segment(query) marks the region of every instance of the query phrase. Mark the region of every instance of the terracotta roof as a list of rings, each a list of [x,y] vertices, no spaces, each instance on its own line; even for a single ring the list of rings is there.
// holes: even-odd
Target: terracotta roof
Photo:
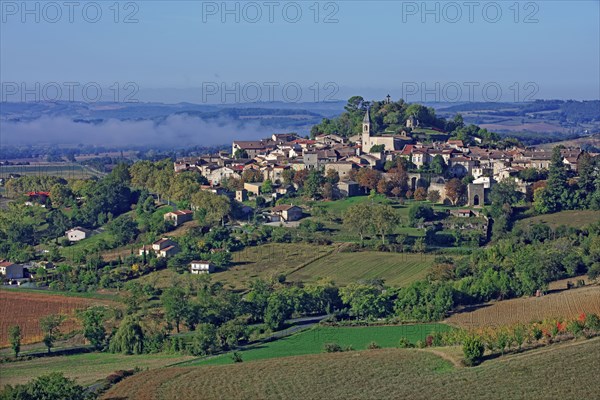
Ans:
[[[298,207],[299,206],[289,205],[279,205],[275,207],[273,207],[272,211],[276,212],[283,211],[287,211],[292,208],[294,207]]]
[[[0,267],[7,267],[13,265],[14,265],[14,263],[7,261],[4,261],[0,262]]]
[[[177,215],[186,215],[193,214],[193,211],[189,210],[179,210],[172,212]]]

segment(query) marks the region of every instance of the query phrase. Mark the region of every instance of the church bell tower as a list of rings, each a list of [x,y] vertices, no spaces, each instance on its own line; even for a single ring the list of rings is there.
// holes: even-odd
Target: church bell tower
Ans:
[[[371,147],[370,134],[371,127],[370,112],[368,107],[367,110],[363,119],[362,126],[362,152],[364,153],[368,153]]]

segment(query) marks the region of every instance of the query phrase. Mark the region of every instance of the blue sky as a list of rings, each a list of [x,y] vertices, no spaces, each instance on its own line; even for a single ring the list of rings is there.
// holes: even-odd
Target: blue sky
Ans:
[[[468,85],[476,85],[473,93],[480,100],[483,85],[502,89],[504,100],[524,100],[528,95],[535,98],[600,99],[600,1],[474,2],[472,20],[465,2],[338,1],[334,2],[272,2],[273,22],[269,21],[269,7],[263,2],[228,2],[227,7],[236,11],[225,15],[222,2],[182,1],[155,1],[119,2],[119,15],[115,15],[114,1],[98,1],[83,11],[84,2],[73,11],[73,23],[69,22],[68,8],[60,6],[61,17],[44,2],[28,1],[33,14],[25,14],[21,2],[1,0],[2,18],[0,28],[0,77],[2,82],[78,82],[82,84],[95,81],[104,86],[134,82],[140,87],[139,99],[170,102],[198,100],[198,89],[208,84],[225,85],[256,83],[264,88],[264,82],[277,82],[276,97],[280,95],[282,85],[297,83],[308,93],[308,87],[317,82],[320,90],[317,97],[314,91],[303,99],[322,98],[328,94],[343,99],[355,93],[374,98],[389,93],[395,98],[406,97],[407,91],[419,87],[411,100],[454,99],[453,89],[462,87],[461,100],[467,100]],[[86,22],[95,18],[96,4],[102,12],[97,23]],[[202,100],[220,103],[218,94]],[[336,86],[332,94],[325,85],[330,82]],[[123,23],[128,14],[136,23]],[[430,88],[429,99],[425,93],[424,88]],[[260,10],[262,17],[256,18],[256,10]]]

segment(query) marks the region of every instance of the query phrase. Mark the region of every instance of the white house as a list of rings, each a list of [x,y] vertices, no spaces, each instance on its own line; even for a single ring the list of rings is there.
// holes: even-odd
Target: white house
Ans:
[[[66,237],[72,242],[77,242],[89,237],[91,235],[91,231],[87,229],[80,227],[75,227],[65,232]]]
[[[163,258],[168,258],[178,253],[179,249],[177,243],[167,238],[163,238],[156,241],[150,246],[144,245],[139,251],[140,256],[154,252],[158,258],[165,257]]]
[[[214,272],[214,266],[211,262],[207,261],[192,261],[190,265],[190,272],[193,274],[208,274]]]
[[[10,279],[20,279],[24,277],[24,269],[23,265],[16,264],[6,261],[2,261],[0,264],[0,274],[4,276],[5,278]]]

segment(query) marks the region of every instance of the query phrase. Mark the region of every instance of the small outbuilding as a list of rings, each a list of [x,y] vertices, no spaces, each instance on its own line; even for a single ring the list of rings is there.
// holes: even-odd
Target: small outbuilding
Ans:
[[[87,238],[91,236],[91,231],[85,228],[79,227],[75,227],[65,232],[65,234],[68,240],[72,242],[77,242]]]
[[[215,266],[209,261],[192,261],[190,265],[190,272],[193,274],[209,274],[213,272],[214,272]]]

